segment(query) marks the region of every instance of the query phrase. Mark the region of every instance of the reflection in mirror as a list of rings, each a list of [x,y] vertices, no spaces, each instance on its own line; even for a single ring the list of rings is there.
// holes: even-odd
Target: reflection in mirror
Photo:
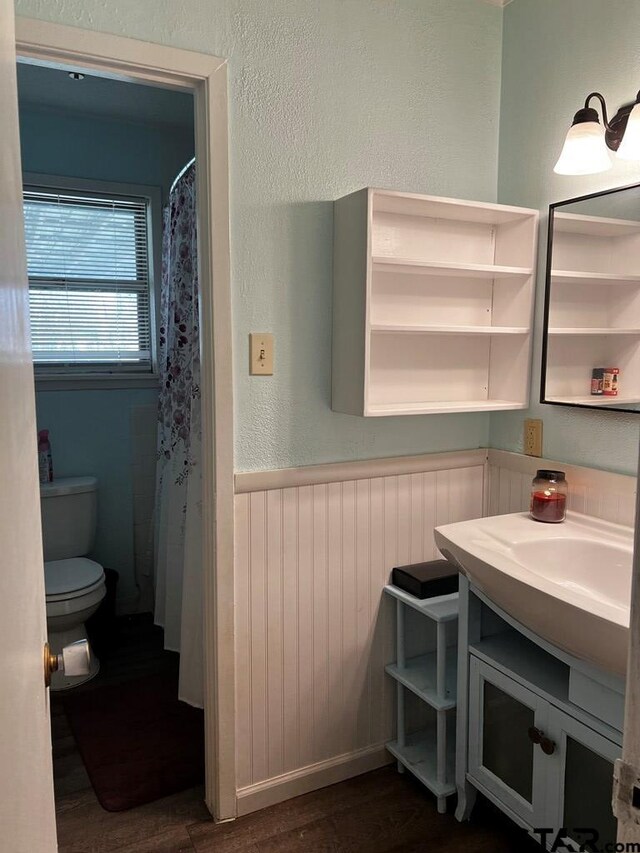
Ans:
[[[550,205],[541,402],[627,411],[640,411],[640,184]]]

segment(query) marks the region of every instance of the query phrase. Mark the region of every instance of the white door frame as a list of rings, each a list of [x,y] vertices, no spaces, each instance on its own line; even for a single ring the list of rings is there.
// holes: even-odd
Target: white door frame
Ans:
[[[198,246],[201,298],[203,497],[203,524],[204,616],[204,659],[206,798],[207,806],[218,821],[236,816],[235,749],[235,685],[233,583],[233,411],[229,215],[227,68],[225,59],[126,38],[19,17],[16,21],[16,53],[19,58],[69,69],[92,69],[116,79],[193,91],[195,108],[195,148],[197,164]]]

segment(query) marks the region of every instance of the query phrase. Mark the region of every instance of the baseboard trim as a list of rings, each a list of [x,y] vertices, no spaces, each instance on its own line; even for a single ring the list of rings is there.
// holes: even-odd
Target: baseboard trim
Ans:
[[[235,473],[235,494],[314,485],[407,474],[446,470],[484,465],[487,459],[487,450],[483,448],[474,449],[449,452],[424,454],[413,456],[391,457],[358,461],[320,464],[301,467],[251,472]]]
[[[381,743],[356,752],[342,755],[298,769],[289,773],[249,786],[237,790],[237,815],[241,816],[333,784],[392,763],[394,759]]]

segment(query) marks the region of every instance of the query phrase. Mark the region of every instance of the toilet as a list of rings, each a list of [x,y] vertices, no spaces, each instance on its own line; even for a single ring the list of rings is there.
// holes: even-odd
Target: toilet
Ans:
[[[84,556],[92,550],[95,537],[97,510],[97,478],[89,476],[58,479],[40,486],[48,640],[52,651],[60,655],[63,647],[87,637],[85,622],[97,609],[106,592],[104,571],[102,565]],[[51,691],[70,689],[95,677],[99,670],[99,661],[92,653],[89,675],[69,677],[62,672],[52,673]]]

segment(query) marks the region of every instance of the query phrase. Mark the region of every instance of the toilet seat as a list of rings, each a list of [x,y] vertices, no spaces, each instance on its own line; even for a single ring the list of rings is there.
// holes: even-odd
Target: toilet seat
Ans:
[[[64,601],[87,595],[103,586],[105,580],[103,567],[94,561],[83,557],[44,562],[44,567],[46,602]]]

